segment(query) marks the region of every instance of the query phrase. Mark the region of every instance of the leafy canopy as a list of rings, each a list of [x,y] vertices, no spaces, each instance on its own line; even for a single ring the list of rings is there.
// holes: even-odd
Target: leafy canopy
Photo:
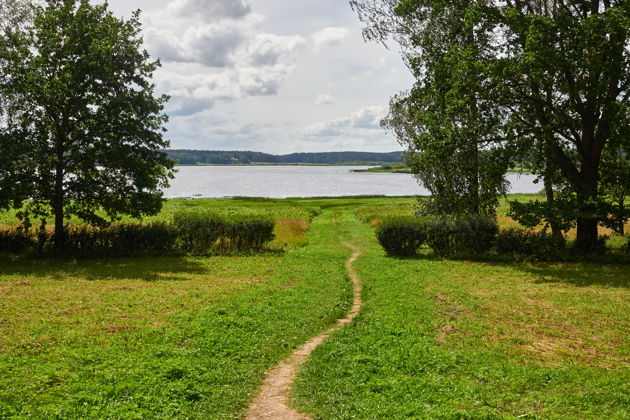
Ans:
[[[34,22],[24,28],[7,29],[0,37],[0,95],[3,99],[1,109],[0,141],[3,152],[0,161],[1,205],[26,206],[20,215],[26,223],[31,216],[43,217],[54,213],[56,231],[63,228],[65,219],[72,214],[94,225],[105,225],[125,214],[137,217],[158,212],[162,202],[162,190],[172,176],[173,163],[162,150],[170,144],[163,136],[167,116],[161,112],[168,97],[155,95],[151,77],[159,65],[142,48],[141,30],[138,11],[128,20],[113,17],[106,4],[93,5],[87,0],[59,0],[35,7]]]

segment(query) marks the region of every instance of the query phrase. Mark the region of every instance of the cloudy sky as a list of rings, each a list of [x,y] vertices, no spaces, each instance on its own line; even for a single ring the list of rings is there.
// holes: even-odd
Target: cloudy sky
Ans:
[[[412,80],[397,51],[389,51],[379,44],[364,42],[361,36],[361,24],[345,0],[109,0],[110,7],[117,15],[129,17],[133,9],[141,9],[146,48],[153,56],[161,59],[163,66],[154,77],[159,90],[172,96],[166,111],[171,115],[168,134],[172,148],[235,150],[251,150],[277,153],[358,150],[363,151],[392,151],[401,149],[394,139],[380,128],[379,121],[383,116],[390,96],[412,85]]]

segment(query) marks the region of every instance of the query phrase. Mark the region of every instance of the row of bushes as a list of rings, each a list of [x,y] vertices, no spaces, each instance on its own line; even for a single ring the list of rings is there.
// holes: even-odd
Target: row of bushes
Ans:
[[[213,215],[194,213],[176,214],[173,225],[178,233],[179,245],[186,253],[200,255],[215,252],[226,253],[224,252],[239,251],[260,250],[268,242],[274,238],[273,231],[276,222],[271,218],[256,216],[242,216],[222,217]]]
[[[436,218],[430,217],[422,218],[411,216],[398,216],[385,219],[379,226],[377,230],[377,237],[380,243],[389,255],[396,256],[416,256],[419,247],[426,242],[436,254],[455,257],[471,254],[478,254],[486,252],[491,248],[498,231],[498,225],[491,219],[475,217],[451,218]]]
[[[379,242],[390,256],[415,256],[422,245],[426,243],[436,255],[451,257],[462,257],[480,255],[495,249],[499,255],[527,256],[543,260],[557,259],[566,251],[566,244],[564,239],[555,237],[546,231],[534,231],[514,229],[510,229],[499,232],[498,226],[494,220],[482,217],[438,218],[431,217],[423,218],[408,216],[404,217],[392,217],[384,220],[377,229],[377,237]],[[630,251],[630,239],[625,248]]]
[[[114,257],[170,255],[203,255],[254,251],[262,249],[266,243],[273,240],[275,222],[272,218],[248,216],[220,216],[213,214],[188,213],[175,215],[173,223],[164,222],[125,224],[115,224],[103,229],[99,229],[87,226],[72,226],[67,229],[63,255],[74,257]],[[30,252],[46,252],[52,248],[52,234],[44,230],[26,230],[19,228],[15,229],[0,231],[0,253],[18,255]]]

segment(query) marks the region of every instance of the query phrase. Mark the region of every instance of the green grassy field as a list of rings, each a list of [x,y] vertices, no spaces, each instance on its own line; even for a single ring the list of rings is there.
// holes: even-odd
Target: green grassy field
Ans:
[[[372,226],[388,214],[412,214],[415,198],[343,198],[337,199],[255,200],[169,200],[156,220],[168,220],[180,209],[210,209],[225,213],[262,213],[277,218],[276,238],[269,252],[248,256],[197,258],[140,258],[67,261],[51,260],[4,260],[0,264],[0,418],[239,418],[267,370],[309,337],[326,328],[347,311],[351,299],[350,284],[345,268],[349,241],[363,250],[355,266],[364,284],[364,310],[354,324],[337,333],[315,353],[301,373],[294,393],[296,405],[317,418],[564,418],[630,418],[630,266],[587,263],[490,263],[433,259],[387,259],[376,242]],[[10,214],[0,215],[0,223],[10,224]]]
[[[593,264],[492,264],[461,261],[387,258],[375,242],[368,226],[360,227],[364,255],[357,261],[357,270],[364,283],[364,307],[356,322],[317,349],[301,374],[295,392],[296,405],[316,418],[335,419],[345,418],[500,419],[506,418],[622,419],[630,417],[630,269],[625,265],[602,266]]]
[[[0,287],[3,297],[0,309],[0,418],[210,418],[231,417],[243,409],[262,379],[264,372],[298,345],[345,313],[351,297],[345,263],[349,250],[342,244],[349,233],[330,222],[336,213],[330,212],[313,221],[306,247],[292,247],[284,254],[273,253],[244,257],[122,259],[118,260],[4,262],[0,269]]]

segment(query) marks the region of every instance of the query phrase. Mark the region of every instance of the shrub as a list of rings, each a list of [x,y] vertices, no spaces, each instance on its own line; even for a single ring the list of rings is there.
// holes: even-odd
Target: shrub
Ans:
[[[71,227],[68,231],[65,253],[70,256],[78,257],[101,256],[115,257],[161,255],[169,254],[174,250],[177,237],[175,229],[167,223],[161,222],[144,224],[138,223],[134,224],[120,223],[101,229],[84,226]]]
[[[116,224],[103,231],[104,236],[103,240],[109,247],[111,256],[127,256],[125,255],[144,256],[165,255],[173,252],[177,239],[177,231],[170,224],[163,222],[156,222],[145,224]]]
[[[565,248],[566,244],[564,238],[556,238],[551,234],[544,230],[538,232],[529,230],[510,229],[502,231],[497,235],[496,242],[496,249],[501,254],[529,256],[533,256],[537,259],[548,260],[557,259],[561,254]]]
[[[275,224],[273,219],[263,216],[221,216],[210,213],[180,213],[175,215],[174,225],[178,235],[179,247],[188,254],[203,255],[212,252],[222,252],[258,250],[274,238],[273,232]]]
[[[103,235],[101,230],[84,225],[83,225],[69,227],[66,233],[66,239],[64,252],[67,256],[82,257],[101,255],[107,250],[108,246],[103,241]]]
[[[15,229],[5,230],[0,231],[0,253],[19,255],[24,253],[30,249],[35,248],[37,243],[36,239],[30,231],[20,228]]]
[[[201,255],[210,252],[220,236],[222,227],[222,220],[216,215],[210,216],[197,213],[179,213],[174,216],[174,224],[177,234],[179,246],[185,253],[197,254]]]
[[[388,255],[393,256],[412,256],[417,255],[417,250],[425,241],[426,237],[425,226],[421,219],[411,216],[399,216],[385,219],[379,226],[377,230],[377,239]]]
[[[426,219],[427,242],[434,252],[439,255],[453,257],[459,257],[482,254],[490,250],[498,232],[498,226],[496,222],[493,218],[482,216],[472,216],[450,217],[431,217]]]
[[[222,227],[217,245],[217,249],[222,252],[260,250],[264,244],[274,239],[273,233],[275,222],[273,219],[264,217],[252,217],[234,216],[229,219],[222,220]]]

